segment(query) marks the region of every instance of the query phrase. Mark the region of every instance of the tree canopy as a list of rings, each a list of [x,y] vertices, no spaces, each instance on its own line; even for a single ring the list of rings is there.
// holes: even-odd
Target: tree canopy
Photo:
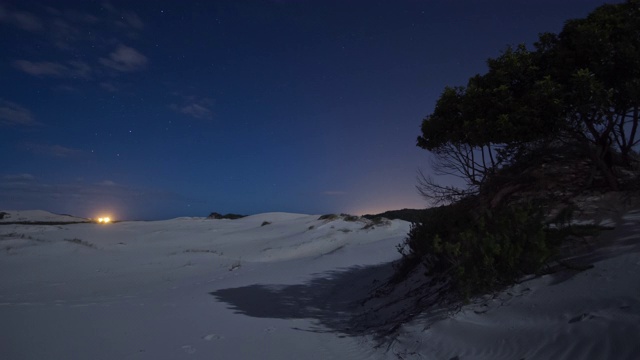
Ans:
[[[437,102],[434,111],[423,120],[417,146],[433,152],[437,156],[436,173],[457,175],[466,180],[470,190],[461,193],[474,192],[495,172],[534,152],[560,142],[572,142],[581,149],[594,168],[602,174],[611,188],[617,188],[616,167],[631,166],[634,147],[638,146],[637,131],[639,120],[640,86],[640,0],[629,0],[625,3],[600,6],[585,18],[567,21],[559,34],[543,33],[531,50],[524,45],[509,47],[498,57],[487,61],[488,73],[471,77],[465,87],[446,87]],[[435,183],[425,179],[430,186]]]

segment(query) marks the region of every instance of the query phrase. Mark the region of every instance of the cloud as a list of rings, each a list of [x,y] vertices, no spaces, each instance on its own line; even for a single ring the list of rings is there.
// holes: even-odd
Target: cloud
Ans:
[[[84,153],[84,151],[77,149],[66,147],[59,145],[54,145],[47,148],[47,152],[51,155],[55,157],[62,158],[66,158],[82,156]]]
[[[20,12],[16,11],[11,14],[13,19],[14,24],[15,24],[20,28],[24,30],[31,31],[39,31],[43,29],[43,26],[40,20],[34,15],[30,13],[26,12]]]
[[[27,173],[24,173],[20,174],[13,174],[3,175],[2,179],[9,182],[30,182],[35,180],[36,178],[32,175]]]
[[[213,117],[212,111],[204,106],[196,103],[192,103],[185,106],[180,109],[180,112],[198,119],[212,119]]]
[[[181,105],[171,103],[170,108],[177,112],[190,116],[197,119],[206,120],[212,120],[214,116],[211,107],[214,103],[213,99],[205,98],[198,98],[194,96],[182,96],[183,100]]]
[[[100,58],[100,63],[103,65],[118,71],[125,72],[130,72],[143,69],[149,60],[145,56],[135,49],[121,44],[116,50],[109,54],[109,58]]]
[[[81,12],[74,10],[61,10],[48,6],[45,8],[48,14],[47,23],[47,34],[52,37],[52,43],[57,47],[61,49],[69,50],[73,48],[73,44],[83,40],[90,40],[95,38],[96,31],[91,31],[91,26],[98,24],[101,19],[88,13]]]
[[[81,61],[69,61],[68,63],[70,66],[70,70],[68,74],[72,77],[78,77],[82,78],[87,79],[91,77],[92,67],[87,64]]]
[[[114,85],[112,83],[106,82],[101,82],[99,85],[101,88],[107,91],[112,92],[117,92],[118,90],[118,88]]]
[[[35,121],[33,116],[31,112],[27,109],[15,103],[7,101],[0,99],[0,125],[17,126],[32,126],[40,124]]]
[[[105,180],[103,181],[98,183],[97,185],[104,186],[114,186],[118,185],[113,181],[109,180]]]
[[[112,13],[117,13],[117,11],[115,7],[108,1],[105,1],[101,3],[101,6],[108,11]]]
[[[23,60],[14,60],[14,66],[19,69],[31,75],[38,76],[62,76],[66,69],[64,65],[58,63],[48,62],[34,62]]]
[[[29,12],[19,11],[8,9],[4,7],[0,3],[0,22],[8,24],[19,28],[26,31],[37,32],[43,30],[44,28],[42,21],[35,15]]]
[[[75,78],[88,79],[91,77],[92,69],[89,65],[81,61],[71,61],[67,62],[67,65],[55,62],[35,62],[24,60],[16,60],[14,63],[14,67],[30,75],[41,77],[47,77],[45,76],[64,78]]]
[[[100,22],[99,18],[93,15],[75,10],[71,9],[63,10],[59,10],[50,6],[45,7],[49,14],[54,16],[58,18],[64,18],[70,21],[75,23],[79,23],[94,24]]]
[[[109,13],[114,20],[114,24],[119,28],[129,31],[133,31],[140,30],[144,28],[144,23],[141,19],[135,12],[131,11],[120,11],[109,2],[107,1],[102,3],[102,7]]]
[[[57,158],[79,158],[84,157],[88,155],[88,153],[82,150],[64,146],[60,145],[36,144],[32,143],[28,143],[24,145],[29,151],[37,155],[42,155]]]
[[[45,46],[39,51],[43,54],[52,54],[52,49],[62,57],[33,59],[19,57],[11,59],[10,63],[13,68],[30,75],[46,78],[95,80],[95,85],[112,92],[116,90],[113,86],[101,84],[119,72],[132,72],[144,69],[150,60],[136,48],[124,44],[118,39],[124,36],[135,39],[145,27],[145,23],[136,12],[118,9],[108,2],[104,3],[97,16],[92,10],[88,12],[65,8],[65,5],[55,4],[45,4],[28,8],[18,2],[13,7],[0,0],[0,28],[12,30],[18,28],[33,32]],[[95,46],[102,56],[78,62],[78,54],[84,53],[86,49]]]
[[[0,22],[28,31],[42,34],[49,39],[49,43],[61,49],[71,49],[73,43],[91,38],[93,32],[86,25],[93,25],[99,22],[99,19],[93,15],[72,10],[59,10],[49,6],[39,7],[38,8],[45,11],[38,16],[33,13],[4,8],[0,4]]]

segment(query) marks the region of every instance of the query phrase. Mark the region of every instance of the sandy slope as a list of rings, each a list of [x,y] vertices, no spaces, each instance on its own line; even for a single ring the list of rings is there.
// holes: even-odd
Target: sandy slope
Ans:
[[[394,359],[398,358],[451,359],[640,359],[640,258],[639,251],[640,217],[636,212],[622,218],[617,230],[605,235],[614,240],[602,250],[593,269],[565,278],[550,276],[532,280],[468,306],[442,321],[423,316],[401,327],[396,341],[379,348],[371,336],[361,336],[363,322],[354,321],[353,314],[363,311],[359,301],[391,272],[390,262],[398,257],[395,247],[407,233],[410,224],[400,221],[365,229],[365,222],[323,221],[312,215],[269,213],[236,220],[212,220],[189,218],[152,222],[125,222],[108,225],[82,224],[55,226],[25,225],[0,225],[0,359]]]
[[[154,222],[125,222],[108,225],[84,224],[59,226],[5,225],[0,227],[0,319],[0,359],[82,358],[103,359],[136,359],[259,358],[263,359],[367,357],[371,349],[362,338],[344,337],[337,329],[345,326],[350,300],[360,297],[369,288],[358,284],[368,266],[386,263],[398,257],[393,247],[407,232],[408,224],[398,220],[387,226],[365,230],[363,222],[319,221],[318,216],[272,213],[235,220],[180,219]]]
[[[54,222],[65,223],[86,222],[90,220],[88,219],[68,215],[54,214],[46,211],[38,210],[0,210],[0,213],[3,213],[0,223],[19,222]]]

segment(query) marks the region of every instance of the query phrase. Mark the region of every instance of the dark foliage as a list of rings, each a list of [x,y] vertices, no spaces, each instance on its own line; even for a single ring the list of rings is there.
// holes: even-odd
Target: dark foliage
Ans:
[[[421,176],[418,188],[428,199],[448,203],[470,194],[477,194],[482,186],[501,169],[526,160],[540,152],[547,152],[560,144],[570,143],[581,148],[580,153],[603,178],[610,189],[619,189],[619,168],[631,168],[637,160],[632,154],[640,143],[638,131],[640,123],[640,0],[629,0],[624,3],[600,6],[586,18],[568,21],[560,34],[542,34],[531,50],[524,46],[508,47],[499,57],[487,60],[488,73],[471,77],[465,87],[446,87],[437,102],[434,111],[423,120],[417,146],[434,153],[433,173],[437,175],[455,175],[464,180],[466,188],[439,185],[429,176]]]
[[[463,201],[452,205],[435,208],[423,222],[413,224],[401,251],[408,257],[407,261],[414,266],[422,262],[427,270],[427,276],[438,281],[449,282],[451,291],[461,296],[466,297],[494,289],[513,282],[524,275],[537,272],[550,258],[559,244],[558,237],[550,235],[550,230],[543,222],[543,212],[541,208],[530,204],[509,205],[499,209],[491,209],[476,206],[473,201]],[[406,273],[411,268],[403,268]]]
[[[431,209],[402,209],[400,210],[392,210],[377,214],[371,214],[363,215],[362,217],[370,220],[374,220],[377,218],[385,218],[391,220],[399,219],[410,222],[419,222],[423,220],[431,211]]]
[[[353,222],[358,220],[359,218],[359,217],[354,215],[346,214],[342,213],[344,214],[340,214],[344,221]]]
[[[324,214],[326,215],[322,215],[317,219],[320,220],[334,220],[338,218],[338,215],[334,214]]]
[[[243,218],[247,216],[245,215],[235,214],[231,213],[223,215],[216,212],[213,212],[206,218],[211,219],[229,219],[233,220]]]
[[[338,215],[334,214],[328,214],[322,215],[317,219],[320,220],[325,220],[330,221],[335,220],[339,218],[341,218],[345,221],[354,222],[352,221],[357,221],[360,217],[348,214],[341,213],[343,214]]]

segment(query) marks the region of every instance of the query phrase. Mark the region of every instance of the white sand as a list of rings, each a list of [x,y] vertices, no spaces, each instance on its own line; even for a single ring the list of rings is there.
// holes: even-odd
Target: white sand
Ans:
[[[357,302],[391,273],[390,262],[398,258],[395,246],[405,237],[410,225],[402,220],[364,230],[365,222],[323,221],[312,215],[269,213],[236,220],[213,220],[188,218],[151,222],[125,222],[107,225],[91,224],[53,225],[1,225],[0,232],[0,359],[408,359],[588,359],[639,359],[640,351],[640,256],[633,244],[640,225],[639,217],[627,217],[623,231],[609,235],[627,239],[626,243],[612,243],[610,256],[596,263],[594,268],[555,285],[553,275],[528,281],[480,305],[470,305],[445,320],[433,323],[421,317],[401,327],[398,339],[389,346],[377,347],[371,336],[357,336],[351,315],[359,310]]]
[[[19,222],[85,222],[90,220],[88,219],[68,215],[54,214],[46,211],[38,210],[3,210],[4,216],[0,219],[0,223]]]

